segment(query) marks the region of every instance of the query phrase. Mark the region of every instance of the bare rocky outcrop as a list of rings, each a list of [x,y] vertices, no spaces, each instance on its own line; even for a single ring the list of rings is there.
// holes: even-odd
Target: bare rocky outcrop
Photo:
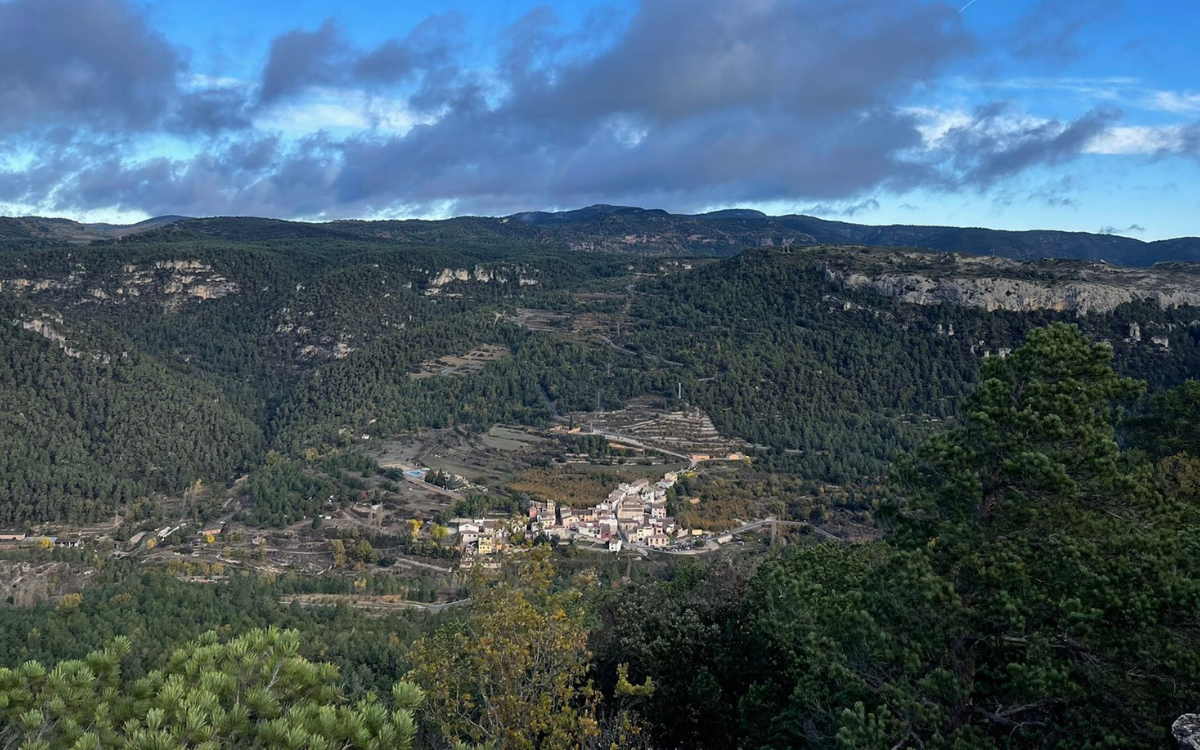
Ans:
[[[34,332],[52,342],[68,356],[79,359],[86,356],[96,361],[106,363],[111,362],[111,355],[103,352],[84,352],[71,346],[66,336],[60,332],[57,326],[64,325],[61,316],[55,315],[15,320],[12,324],[25,330]]]
[[[523,267],[512,268],[508,267],[487,268],[481,265],[477,265],[472,269],[462,268],[458,269],[444,268],[429,280],[429,287],[440,292],[440,288],[453,282],[470,282],[485,283],[496,282],[504,284],[515,278],[520,286],[536,285],[539,281],[531,275],[529,270]]]
[[[149,267],[132,265],[125,266],[120,287],[116,290],[118,296],[137,297],[147,292],[164,297],[162,303],[165,310],[173,312],[179,310],[189,299],[204,300],[214,300],[239,292],[238,285],[220,274],[209,264],[194,260],[157,261]]]
[[[1182,267],[1124,268],[1098,263],[1055,264],[1051,262],[1024,264],[1009,260],[951,255],[934,256],[899,251],[892,253],[871,253],[865,262],[854,254],[825,264],[826,278],[848,288],[867,289],[916,305],[951,304],[982,309],[1021,312],[1052,310],[1079,314],[1107,313],[1129,302],[1147,302],[1165,308],[1188,305],[1200,306],[1200,271]],[[928,269],[913,268],[926,260]],[[1131,337],[1140,337],[1140,333],[1131,332]]]
[[[96,571],[89,566],[60,562],[37,562],[0,560],[0,606],[30,606],[44,601],[56,599],[66,594],[80,591],[87,585],[89,577]]]
[[[58,302],[122,305],[135,300],[159,303],[166,312],[176,312],[190,301],[219,299],[239,292],[239,286],[215,270],[210,264],[197,260],[171,260],[137,264],[126,264],[116,273],[103,274],[91,273],[81,266],[74,267],[66,277],[22,278],[0,279],[0,292],[10,292],[37,299],[49,294]]]
[[[1172,736],[1180,750],[1200,750],[1200,714],[1186,714],[1179,717],[1172,726]]]

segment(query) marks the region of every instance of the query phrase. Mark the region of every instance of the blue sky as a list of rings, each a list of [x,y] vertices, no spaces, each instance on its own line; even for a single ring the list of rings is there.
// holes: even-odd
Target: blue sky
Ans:
[[[1193,0],[1138,2],[1115,0],[977,0],[968,7],[924,0],[630,0],[618,2],[353,2],[258,0],[0,0],[0,214],[35,213],[93,220],[130,221],[160,214],[247,214],[309,219],[497,214],[607,202],[691,212],[739,205],[867,223],[917,223],[1118,232],[1146,240],[1200,233],[1200,61],[1191,48],[1200,31],[1200,6]]]

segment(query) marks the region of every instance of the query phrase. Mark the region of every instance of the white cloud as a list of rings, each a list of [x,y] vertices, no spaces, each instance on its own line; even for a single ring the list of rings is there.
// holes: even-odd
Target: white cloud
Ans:
[[[416,125],[434,123],[439,116],[413,112],[402,99],[389,99],[369,96],[362,92],[331,89],[317,90],[313,96],[302,102],[277,107],[256,120],[255,125],[262,129],[281,132],[287,135],[304,136],[320,130],[355,131],[373,129],[402,136]]]
[[[1146,105],[1151,108],[1173,113],[1191,113],[1200,112],[1200,93],[1190,92],[1154,91],[1146,99]]]
[[[934,107],[909,107],[903,111],[917,119],[916,129],[922,135],[925,150],[933,150],[943,147],[945,137],[953,131],[968,128],[976,125],[976,117],[972,112],[962,109],[941,109]],[[988,119],[989,134],[1001,138],[1006,135],[1016,136],[1047,124],[1050,120],[1016,112]]]
[[[187,76],[186,83],[190,88],[197,89],[207,89],[222,88],[226,89],[241,88],[249,88],[256,84],[249,81],[232,77],[212,76],[198,73]]]
[[[0,216],[39,216],[47,218],[59,218],[68,219],[82,223],[103,223],[125,225],[137,223],[152,218],[146,212],[135,210],[109,209],[71,210],[65,212],[47,204],[0,202]]]
[[[993,89],[1051,91],[1064,91],[1106,100],[1113,100],[1121,98],[1121,92],[1140,87],[1142,79],[1121,76],[1111,77],[1068,77],[1064,78],[1028,77],[994,80],[972,80],[959,77],[953,81],[960,88],[973,89]]]
[[[1109,127],[1091,140],[1083,149],[1083,153],[1097,155],[1157,155],[1180,150],[1183,146],[1184,124],[1167,124],[1163,125],[1121,125]],[[912,107],[905,111],[918,120],[917,130],[922,134],[924,150],[935,150],[943,146],[945,137],[953,130],[976,126],[974,114],[964,109],[941,109],[930,107]],[[987,120],[988,134],[1002,139],[1007,135],[1015,136],[1052,123],[1051,119],[1013,112]]]
[[[1085,149],[1085,153],[1109,155],[1154,155],[1165,152],[1178,151],[1183,145],[1183,125],[1165,125],[1163,126],[1115,126],[1102,133],[1092,140]]]

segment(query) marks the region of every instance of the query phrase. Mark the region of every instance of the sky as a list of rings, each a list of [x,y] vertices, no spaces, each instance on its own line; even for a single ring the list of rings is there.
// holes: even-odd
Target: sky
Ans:
[[[249,215],[308,220],[496,215],[609,203],[689,213],[740,206],[873,224],[903,223],[1106,232],[1148,240],[1200,234],[1200,8],[1198,0],[648,0],[529,2],[525,0],[355,0],[0,0],[0,215],[33,214],[122,223],[163,215]]]

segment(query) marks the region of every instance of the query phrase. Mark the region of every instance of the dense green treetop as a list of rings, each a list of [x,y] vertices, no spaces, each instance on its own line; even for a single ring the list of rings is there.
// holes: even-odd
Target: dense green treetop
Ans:
[[[208,750],[231,747],[400,749],[410,748],[417,728],[412,712],[423,700],[419,688],[397,682],[387,703],[370,696],[353,705],[340,700],[337,689],[337,669],[331,665],[311,662],[299,655],[299,631],[256,630],[224,643],[213,632],[171,652],[165,667],[131,683],[122,678],[121,661],[132,647],[128,640],[120,637],[104,650],[91,653],[84,660],[61,662],[51,669],[30,661],[13,670],[0,668],[0,739],[30,750],[125,748],[200,748]]]

